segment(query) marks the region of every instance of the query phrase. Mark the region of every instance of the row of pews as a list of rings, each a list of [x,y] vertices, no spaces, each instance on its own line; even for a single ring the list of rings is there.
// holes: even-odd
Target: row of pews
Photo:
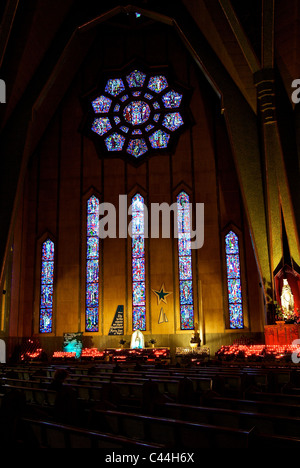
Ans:
[[[27,435],[24,441],[19,433],[12,443],[36,446],[42,448],[107,448],[141,450],[175,449],[184,451],[212,447],[250,448],[255,447],[300,447],[300,371],[297,367],[279,366],[253,366],[214,364],[183,368],[174,366],[135,365],[92,364],[51,365],[43,364],[12,366],[2,364],[0,368],[0,416],[7,413],[7,404],[17,395],[24,399],[23,411],[19,416],[21,426],[28,428],[21,433]],[[63,369],[68,371],[61,390],[53,389],[53,382],[57,371]],[[63,391],[66,399],[60,402],[64,408],[70,405],[70,413],[61,415],[57,409]]]

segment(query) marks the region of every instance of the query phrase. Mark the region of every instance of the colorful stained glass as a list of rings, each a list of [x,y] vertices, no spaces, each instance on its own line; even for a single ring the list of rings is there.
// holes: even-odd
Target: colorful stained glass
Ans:
[[[120,99],[123,103],[124,102],[128,99],[129,96],[127,94],[122,96],[121,95]]]
[[[170,88],[166,76],[160,73],[150,76],[138,69],[132,69],[126,76],[108,79],[105,86],[105,91],[108,95],[100,95],[91,102],[95,113],[110,114],[96,119],[91,124],[91,131],[102,137],[105,144],[105,149],[109,152],[126,152],[128,157],[138,158],[153,150],[166,149],[173,137],[173,133],[177,131],[184,123],[182,115],[178,111],[181,106],[183,95]],[[136,134],[139,138],[133,139]]]
[[[150,115],[150,108],[149,106],[146,102],[138,100],[140,101],[131,101],[125,108],[123,112],[124,117],[127,122],[133,125],[139,125],[144,123],[149,119]]]
[[[99,118],[95,119],[92,125],[92,131],[96,133],[101,136],[108,132],[112,127],[109,119],[109,118],[104,117],[106,118]]]
[[[239,245],[238,236],[231,230],[225,237],[226,264],[227,278],[227,286],[229,309],[229,318],[230,328],[235,329],[243,328],[243,317],[242,294],[242,290],[240,270]]]
[[[138,282],[133,282],[133,305],[144,305],[145,303],[145,283],[142,281]]]
[[[236,329],[241,329],[244,327],[243,322],[243,315],[242,304],[229,304],[229,305],[230,327]]]
[[[54,281],[54,242],[48,239],[42,244],[41,267],[41,275],[40,298],[39,326],[40,333],[51,333],[53,330],[53,303]]]
[[[92,106],[94,110],[95,113],[107,113],[109,112],[112,101],[112,100],[104,96],[99,96],[93,101],[92,102]]]
[[[192,262],[190,236],[190,218],[189,197],[187,193],[181,192],[177,198],[177,216],[178,238],[179,279],[179,288],[180,310],[180,317],[181,329],[186,330],[192,330],[194,327],[194,317],[193,294]]]
[[[149,138],[151,145],[154,148],[166,148],[167,146],[169,141],[170,135],[165,132],[161,130],[158,130],[154,132]]]
[[[86,279],[87,283],[93,283],[98,282],[99,272],[99,264],[98,259],[96,260],[92,260],[88,259],[87,262],[86,275]]]
[[[133,279],[134,283],[136,281],[140,282],[140,281],[144,282],[145,280],[145,261],[144,257],[140,257],[140,258],[133,257],[132,262],[132,269]]]
[[[87,223],[86,227],[87,231],[86,250],[86,281],[85,322],[86,332],[94,332],[98,331],[99,313],[99,199],[93,195],[87,200]]]
[[[148,151],[148,148],[146,143],[144,139],[138,138],[136,139],[134,139],[130,140],[127,148],[127,152],[137,158]]]
[[[162,97],[162,100],[166,108],[176,108],[180,106],[182,98],[182,94],[180,94],[172,90],[171,90]]]
[[[133,330],[146,330],[146,310],[145,306],[134,306],[133,309]]]
[[[135,256],[143,256],[144,254],[145,245],[144,244],[144,236],[142,235],[137,235],[132,238],[132,255]]]
[[[181,232],[178,235],[178,246],[179,256],[187,255],[191,255],[191,247],[190,234],[188,233],[185,234]]]
[[[237,254],[239,253],[238,238],[236,234],[232,231],[230,231],[225,237],[226,252],[227,256],[229,254]]]
[[[232,278],[236,278],[240,276],[240,266],[239,257],[238,255],[228,254],[227,257],[227,277],[228,279]]]
[[[117,133],[113,133],[113,134],[106,138],[105,142],[106,146],[109,151],[122,151],[124,145],[125,139],[123,136]]]
[[[182,305],[180,310],[181,316],[181,329],[186,330],[190,330],[194,329],[194,312],[193,305]]]
[[[169,130],[174,131],[180,127],[184,123],[180,113],[176,112],[178,113],[170,113],[165,115],[162,125],[169,129]]]
[[[132,312],[133,330],[146,330],[146,294],[145,271],[145,260],[144,237],[145,222],[144,215],[144,199],[140,194],[136,194],[132,199],[132,222],[131,220],[132,232],[131,234],[132,238],[132,303],[133,307]]]
[[[180,256],[179,259],[179,274],[181,279],[183,280],[192,279],[192,265],[191,258],[190,256],[184,257],[185,256]]]
[[[134,70],[126,77],[129,87],[142,87],[144,83],[146,76],[144,73],[138,70]]]
[[[148,132],[155,127],[151,124],[150,124],[146,126],[145,130]]]
[[[105,91],[113,96],[116,96],[125,90],[125,87],[122,79],[118,78],[116,79],[109,79],[107,82],[105,89]]]
[[[180,303],[183,304],[190,304],[193,302],[193,298],[192,281],[181,280],[180,283]]]
[[[121,126],[120,129],[121,130],[125,133],[128,133],[129,129],[129,128],[125,126]]]
[[[162,75],[158,75],[160,76],[155,76],[150,78],[148,86],[148,88],[154,92],[159,93],[169,86],[166,78]]]

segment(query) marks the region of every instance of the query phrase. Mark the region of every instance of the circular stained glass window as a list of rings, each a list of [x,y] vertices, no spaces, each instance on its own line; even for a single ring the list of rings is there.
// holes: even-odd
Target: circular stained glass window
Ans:
[[[123,114],[124,117],[127,122],[132,124],[133,125],[139,125],[144,123],[149,119],[151,111],[149,106],[146,102],[142,101],[131,101],[125,108]]]
[[[90,111],[92,115],[89,128],[97,138],[102,139],[105,151],[112,154],[124,153],[129,157],[136,159],[140,158],[150,152],[158,152],[162,150],[168,150],[178,131],[186,124],[182,102],[184,97],[182,92],[170,81],[166,74],[152,72],[148,73],[138,68],[133,68],[123,75],[107,79],[99,93],[90,100]]]

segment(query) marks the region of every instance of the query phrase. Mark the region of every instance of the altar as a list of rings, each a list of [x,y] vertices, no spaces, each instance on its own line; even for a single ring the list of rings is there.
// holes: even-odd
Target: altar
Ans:
[[[299,339],[300,335],[299,332],[299,328],[300,328],[298,324],[289,324],[282,322],[275,325],[269,325],[265,326],[264,330],[265,338],[265,345],[281,345],[292,344],[294,340]]]

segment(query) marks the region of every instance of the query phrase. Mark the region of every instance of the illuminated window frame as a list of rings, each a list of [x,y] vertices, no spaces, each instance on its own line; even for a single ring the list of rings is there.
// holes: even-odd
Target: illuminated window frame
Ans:
[[[131,209],[132,219],[131,224],[132,230],[131,234],[132,238],[131,243],[131,260],[132,282],[132,327],[133,331],[138,330],[146,331],[146,271],[145,248],[145,210],[144,199],[141,194],[137,193],[131,198]]]
[[[190,98],[191,90],[184,89],[178,83],[174,83],[167,67],[148,70],[137,63],[125,69],[109,75],[104,75],[98,90],[91,93],[86,97],[87,114],[84,125],[84,131],[87,136],[92,139],[102,156],[109,155],[109,157],[122,157],[134,164],[139,164],[141,160],[151,154],[166,154],[174,150],[180,135],[191,123],[188,107],[188,102]]]
[[[42,244],[41,249],[41,257],[40,280],[40,293],[39,316],[39,333],[45,334],[53,332],[53,313],[54,281],[55,255],[55,242],[48,237]]]
[[[234,229],[230,229],[224,236],[225,255],[226,277],[226,285],[228,308],[228,319],[229,329],[243,329],[245,325],[244,320],[243,293],[243,288],[241,270],[240,237]]]
[[[100,296],[99,281],[100,242],[99,235],[99,198],[93,194],[86,200],[86,245],[85,268],[85,332],[99,332],[99,300]]]
[[[191,235],[190,200],[189,196],[185,191],[181,191],[177,197],[177,218],[178,240],[178,256],[179,278],[179,291],[180,313],[180,330],[194,330],[194,304],[193,281],[193,273],[191,249],[191,243],[190,239]]]

